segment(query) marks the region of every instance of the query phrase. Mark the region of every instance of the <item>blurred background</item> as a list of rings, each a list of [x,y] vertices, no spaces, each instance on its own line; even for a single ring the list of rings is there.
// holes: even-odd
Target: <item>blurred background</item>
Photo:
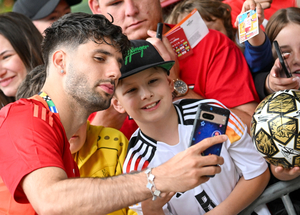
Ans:
[[[88,0],[81,0],[83,1],[79,4],[71,7],[72,12],[82,12],[91,13],[91,12],[88,5]],[[15,0],[0,0],[0,13],[7,12],[7,11],[11,11]]]

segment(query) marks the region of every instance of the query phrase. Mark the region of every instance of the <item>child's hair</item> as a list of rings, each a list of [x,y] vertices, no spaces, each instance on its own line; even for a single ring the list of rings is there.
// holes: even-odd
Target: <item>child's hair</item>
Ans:
[[[291,8],[281,9],[279,10],[272,15],[268,22],[268,23],[266,27],[266,34],[272,43],[274,41],[277,36],[284,27],[290,23],[294,23],[300,25],[300,8],[294,7],[289,7]]]
[[[44,65],[40,65],[36,67],[33,70],[28,73],[23,81],[19,86],[16,94],[16,98],[17,100],[21,98],[28,98],[40,92],[45,82],[46,78],[46,72],[45,67]]]
[[[202,18],[208,22],[215,21],[215,18],[221,19],[223,22],[228,37],[233,41],[235,41],[235,37],[236,29],[232,27],[231,16],[231,8],[229,5],[216,0],[185,0],[180,2],[176,5],[171,13],[166,20],[166,23],[175,24],[179,23],[178,22],[178,18],[181,14],[185,13],[189,13],[195,8],[198,10]]]
[[[269,20],[267,25],[266,28],[266,34],[272,43],[283,28],[287,26],[290,23],[294,23],[300,25],[300,8],[292,7],[284,9],[281,9],[274,13]],[[272,53],[275,60],[278,57],[274,48],[272,48]]]

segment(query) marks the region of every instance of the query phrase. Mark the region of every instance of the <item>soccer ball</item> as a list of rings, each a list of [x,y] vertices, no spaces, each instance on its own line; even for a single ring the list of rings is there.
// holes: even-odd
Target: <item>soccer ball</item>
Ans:
[[[260,154],[270,163],[276,166],[281,166],[285,168],[300,166],[300,91],[296,90],[285,90],[276,92],[266,97],[257,107],[251,121],[251,134],[254,145]]]

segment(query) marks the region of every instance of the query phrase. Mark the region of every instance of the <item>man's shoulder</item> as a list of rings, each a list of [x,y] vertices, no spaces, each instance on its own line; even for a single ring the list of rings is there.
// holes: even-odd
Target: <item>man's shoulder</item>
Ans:
[[[31,111],[31,110],[35,103],[32,100],[28,99],[21,99],[11,103],[10,103],[1,109],[0,114],[1,117],[14,116],[14,115],[19,113],[20,112],[26,112]],[[42,103],[39,104],[42,105]],[[37,105],[39,105],[38,103]]]
[[[9,121],[15,121],[15,123],[26,122],[31,119],[41,119],[46,122],[52,126],[53,124],[53,114],[48,109],[42,102],[35,99],[28,98],[30,99],[21,99],[7,105],[1,109],[0,114],[0,126],[2,125],[4,121],[8,120]]]

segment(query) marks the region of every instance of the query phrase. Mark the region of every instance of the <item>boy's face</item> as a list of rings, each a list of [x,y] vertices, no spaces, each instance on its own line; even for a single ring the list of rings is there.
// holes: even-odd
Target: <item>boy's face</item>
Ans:
[[[173,107],[172,102],[172,92],[174,87],[173,82],[163,69],[159,67],[153,67],[155,68],[150,68],[121,80],[118,85],[116,89],[116,98],[113,98],[112,102],[116,110],[120,112],[126,112],[138,123],[136,124],[142,123],[155,122],[155,121],[163,119],[166,114],[170,112],[171,107]]]

